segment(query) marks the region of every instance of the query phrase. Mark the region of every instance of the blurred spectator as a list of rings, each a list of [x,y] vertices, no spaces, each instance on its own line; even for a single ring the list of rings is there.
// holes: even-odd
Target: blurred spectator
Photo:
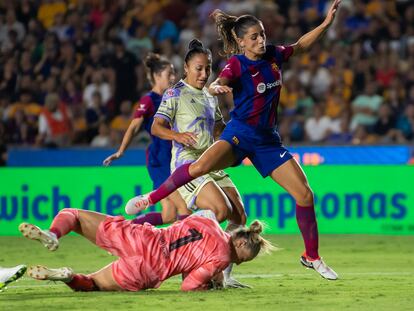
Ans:
[[[103,122],[99,125],[99,131],[98,135],[94,137],[90,145],[93,147],[110,147],[113,145],[110,134],[110,130],[107,124]]]
[[[70,110],[72,117],[72,143],[75,144],[88,144],[90,140],[91,140],[93,136],[91,138],[88,134],[88,126],[86,116],[85,109],[83,105],[73,105]]]
[[[113,69],[115,77],[115,92],[114,97],[115,105],[114,112],[115,114],[119,113],[120,109],[121,102],[125,100],[134,101],[137,99],[137,73],[139,64],[135,56],[130,52],[126,51],[124,44],[121,39],[115,39],[113,43],[114,43],[115,52],[110,61],[110,67]]]
[[[67,10],[67,7],[65,1],[61,0],[42,0],[40,5],[38,9],[38,16],[37,14],[38,19],[43,25],[46,29],[52,26],[53,23],[56,15],[59,14],[65,14]]]
[[[132,105],[131,101],[124,100],[121,105],[120,110],[121,113],[113,119],[110,125],[111,131],[112,131],[117,134],[116,135],[116,142],[117,144],[121,142],[121,139],[128,128],[130,121],[131,121]]]
[[[197,15],[199,19],[201,25],[202,25],[206,24],[207,20],[212,12],[216,9],[224,10],[226,9],[226,5],[224,1],[218,0],[207,0],[205,1],[204,1],[198,6],[197,11]]]
[[[390,108],[389,105],[384,103],[380,107],[378,111],[378,119],[373,128],[373,133],[379,136],[379,140],[384,143],[388,143],[393,142],[402,143],[406,142],[404,136],[400,130],[396,129],[396,121],[397,121]]]
[[[356,128],[353,133],[352,144],[357,145],[369,145],[374,144],[378,142],[377,137],[376,135],[369,133],[366,127],[366,126],[359,124]]]
[[[50,33],[46,36],[43,48],[42,57],[39,62],[35,65],[34,70],[34,74],[41,76],[42,79],[48,78],[52,74],[58,75],[59,71],[57,67],[59,56],[59,42],[55,34]]]
[[[22,0],[18,2],[18,6],[16,10],[16,14],[17,20],[19,20],[24,26],[26,30],[28,29],[29,21],[36,18],[36,11],[35,4],[30,0]]]
[[[297,102],[298,104],[299,92],[300,88],[299,81],[295,78],[297,77],[291,77],[290,79],[286,80],[285,85],[282,89],[281,91],[280,98],[280,103],[283,113],[283,115],[292,115],[296,113],[298,109]]]
[[[8,107],[5,113],[6,114],[6,118],[10,119],[14,117],[17,112],[21,111],[27,116],[37,118],[40,114],[42,110],[42,108],[39,104],[34,101],[31,91],[27,89],[21,89],[20,92],[18,101],[17,101]]]
[[[64,104],[60,102],[58,94],[54,93],[49,93],[45,99],[45,106],[39,118],[39,127],[37,140],[37,144],[48,147],[58,147],[69,146],[72,132],[72,126],[71,117],[68,110]]]
[[[413,138],[414,134],[414,104],[410,104],[405,107],[405,109],[404,114],[400,116],[397,122],[397,127],[402,133],[407,140],[411,140]]]
[[[353,117],[351,123],[351,130],[355,130],[359,124],[365,127],[372,127],[378,119],[377,112],[379,108],[383,101],[382,96],[376,94],[376,86],[375,82],[371,82],[367,85],[364,93],[356,97],[352,103]]]
[[[103,71],[99,70],[95,70],[92,75],[92,82],[85,87],[83,94],[83,100],[85,103],[87,108],[94,106],[93,96],[97,91],[101,97],[102,106],[105,106],[106,104],[112,96],[111,88],[109,84],[103,80]]]
[[[106,121],[107,115],[107,109],[102,99],[102,94],[98,91],[96,91],[92,94],[91,105],[87,107],[85,116],[87,124],[87,133],[88,141],[92,140],[93,137],[98,134],[98,128],[100,123]]]
[[[327,139],[327,143],[332,144],[347,144],[351,143],[352,139],[352,133],[350,132],[349,125],[349,116],[347,113],[343,113],[340,117],[332,121],[331,128],[331,132],[328,136]]]
[[[50,29],[50,31],[56,34],[60,41],[64,41],[68,39],[67,32],[69,27],[68,26],[65,22],[65,16],[63,13],[59,13],[54,16],[54,21],[52,26]]]
[[[297,106],[299,115],[303,116],[303,117],[307,118],[311,116],[313,111],[313,107],[315,103],[314,99],[307,93],[305,88],[301,87],[299,90],[298,95],[296,106]]]
[[[331,76],[328,69],[324,67],[319,65],[317,58],[312,58],[307,65],[298,78],[303,86],[308,87],[312,95],[313,96],[318,99],[321,99],[325,93],[329,89],[331,82]]]
[[[127,49],[135,55],[137,59],[143,59],[147,53],[153,50],[153,44],[151,39],[148,35],[148,31],[146,27],[143,24],[142,26],[138,26],[135,31],[135,35],[134,37],[130,37],[127,42]]]
[[[11,59],[8,59],[4,66],[0,81],[0,91],[4,96],[8,96],[9,98],[13,98],[17,83],[17,68],[15,60],[13,58],[9,58]]]
[[[17,35],[17,39],[19,42],[22,41],[25,35],[25,29],[22,23],[16,20],[16,16],[14,11],[10,9],[9,9],[6,14],[6,20],[4,24],[0,26],[0,42],[2,42],[3,46],[9,44],[8,39],[9,41],[9,35],[10,31],[14,31]]]
[[[212,79],[216,77],[226,60],[218,54],[221,47],[214,24],[208,15],[217,8],[234,15],[253,13],[266,25],[268,44],[292,44],[304,33],[320,22],[326,11],[329,0],[306,0],[302,1],[214,0],[199,1],[165,0],[144,1],[139,0],[103,1],[65,0],[22,0],[4,2],[0,7],[0,112],[3,117],[3,144],[33,144],[39,127],[44,127],[46,118],[44,112],[40,120],[31,107],[43,107],[49,94],[60,94],[60,106],[65,106],[73,127],[68,144],[90,144],[103,122],[109,125],[114,119],[122,125],[130,116],[121,112],[124,101],[135,101],[148,89],[141,61],[150,50],[164,54],[174,64],[178,74],[182,75],[183,59],[189,40],[199,37],[213,52]],[[343,0],[335,22],[324,38],[307,53],[291,59],[283,65],[283,82],[279,110],[279,129],[284,140],[301,143],[309,143],[304,125],[315,121],[317,130],[321,128],[321,118],[331,118],[331,132],[313,139],[319,143],[351,143],[356,144],[413,141],[414,69],[414,3],[410,1],[360,0]],[[231,95],[219,99],[222,112],[227,121],[233,105]],[[322,115],[316,120],[314,113],[315,100],[322,109]],[[111,130],[111,141],[116,141],[117,131]],[[51,115],[63,114],[58,107]],[[400,131],[400,136],[386,134]],[[388,108],[379,109],[384,102]]]
[[[175,45],[178,41],[179,34],[178,30],[176,26],[171,20],[165,19],[162,12],[160,12],[153,16],[152,26],[149,31],[149,33],[152,38],[154,42],[156,47],[160,47],[163,44],[167,44],[171,46]]]
[[[305,121],[305,132],[306,136],[310,142],[315,143],[322,142],[327,138],[330,133],[332,129],[332,120],[327,116],[323,115],[323,109],[320,104],[313,107],[313,115]]]
[[[82,103],[82,94],[79,89],[77,83],[72,79],[67,79],[63,86],[63,89],[60,95],[60,98],[62,102],[69,106],[74,106],[81,105]]]

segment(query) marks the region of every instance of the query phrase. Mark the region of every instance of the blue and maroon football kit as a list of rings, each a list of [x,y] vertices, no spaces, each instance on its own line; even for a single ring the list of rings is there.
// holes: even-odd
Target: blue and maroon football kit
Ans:
[[[227,125],[220,138],[228,142],[232,145],[238,160],[236,166],[246,157],[250,159],[253,164],[263,177],[268,176],[273,170],[293,157],[282,144],[280,136],[277,130],[277,111],[282,83],[282,65],[293,54],[293,46],[278,46],[268,45],[262,58],[256,61],[248,59],[245,55],[235,55],[230,58],[220,74],[220,78],[229,80],[228,86],[233,88],[233,94],[234,108],[231,112],[231,120]]]
[[[171,141],[163,140],[151,134],[151,128],[153,121],[155,112],[157,111],[163,96],[151,91],[144,96],[139,100],[137,109],[134,113],[134,118],[144,117],[144,122],[143,124],[146,131],[151,135],[152,141],[146,151],[146,161],[148,171],[153,183],[153,189],[158,188],[170,175],[171,149]]]

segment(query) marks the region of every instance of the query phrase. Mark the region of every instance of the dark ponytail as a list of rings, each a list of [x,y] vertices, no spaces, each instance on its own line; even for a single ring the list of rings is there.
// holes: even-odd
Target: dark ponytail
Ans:
[[[201,41],[197,39],[192,39],[194,40],[191,40],[188,46],[188,50],[186,54],[184,59],[185,63],[187,63],[197,54],[204,54],[207,56],[208,56],[210,63],[212,60],[212,54],[210,50],[204,47],[202,42]]]
[[[216,9],[210,16],[214,19],[219,37],[223,42],[223,54],[229,56],[235,54],[240,54],[244,52],[240,47],[236,39],[237,38],[242,38],[247,32],[248,28],[256,25],[262,22],[253,15],[243,15],[239,17],[229,15],[220,10]]]

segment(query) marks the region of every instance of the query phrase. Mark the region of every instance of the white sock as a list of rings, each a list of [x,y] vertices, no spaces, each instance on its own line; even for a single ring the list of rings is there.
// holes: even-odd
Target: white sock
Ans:
[[[225,269],[223,272],[224,274],[224,278],[226,279],[230,278],[233,266],[233,263],[230,263]]]

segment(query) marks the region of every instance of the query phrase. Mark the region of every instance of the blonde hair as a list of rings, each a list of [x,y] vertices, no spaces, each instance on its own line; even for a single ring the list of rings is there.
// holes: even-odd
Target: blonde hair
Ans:
[[[231,233],[234,239],[241,239],[239,238],[245,239],[247,242],[246,248],[247,246],[251,251],[254,258],[260,253],[269,253],[277,248],[271,244],[271,242],[265,239],[260,235],[263,230],[263,225],[260,221],[256,220],[252,222],[248,228],[245,227],[237,229]]]

